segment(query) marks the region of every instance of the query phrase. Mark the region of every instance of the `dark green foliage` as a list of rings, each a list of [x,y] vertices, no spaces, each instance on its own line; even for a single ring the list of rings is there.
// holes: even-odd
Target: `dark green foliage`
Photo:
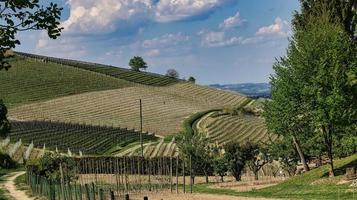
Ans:
[[[220,176],[221,177],[221,181],[224,182],[224,176],[226,176],[228,171],[228,162],[223,152],[223,148],[219,147],[220,146],[216,146],[212,148],[212,155],[213,167],[215,174]]]
[[[37,175],[44,177],[52,181],[59,182],[61,181],[62,175],[63,177],[63,181],[65,182],[69,182],[77,179],[77,172],[78,170],[76,166],[76,163],[73,158],[67,157],[62,155],[58,153],[45,153],[45,155],[38,160],[34,160],[30,162],[27,164],[27,168]]]
[[[244,144],[242,145],[238,143],[229,143],[224,146],[224,147],[226,159],[228,162],[228,167],[233,177],[235,177],[236,181],[241,181],[241,176],[245,166],[247,162],[253,158],[253,150],[254,150],[250,144]]]
[[[355,0],[300,0],[301,6],[301,12],[295,13],[293,22],[294,28],[302,30],[306,30],[309,22],[309,19],[313,17],[314,18],[319,17],[323,11],[327,11],[330,15],[328,20],[334,23],[341,24],[344,30],[348,33],[351,38],[356,38],[357,12],[357,1]]]
[[[249,141],[245,144],[248,152],[251,152],[251,158],[252,159],[248,160],[247,164],[250,169],[254,174],[255,176],[255,180],[258,180],[258,173],[263,166],[271,162],[272,162],[272,158],[269,152],[267,147],[262,145],[262,144],[253,143]]]
[[[189,82],[195,83],[196,81],[197,80],[193,77],[191,75],[188,79]]]
[[[39,2],[39,0],[30,0],[32,1],[24,0],[5,0],[0,2],[0,36],[0,70],[4,68],[4,69],[8,70],[10,66],[9,62],[5,58],[5,52],[10,49],[15,47],[21,43],[16,37],[17,32],[21,31],[34,30],[47,30],[48,36],[53,39],[56,39],[60,34],[63,28],[59,28],[62,8],[59,8],[57,4],[51,3],[46,7],[42,6]]]
[[[0,100],[0,137],[5,139],[10,131],[11,127],[10,123],[7,119],[7,109],[5,105],[1,99]]]
[[[0,169],[11,169],[16,168],[17,164],[9,155],[4,153],[0,152]]]
[[[142,57],[136,56],[135,56],[129,61],[129,65],[133,71],[135,71],[139,72],[141,70],[139,69],[144,69],[144,71],[148,67],[146,62],[144,61]]]

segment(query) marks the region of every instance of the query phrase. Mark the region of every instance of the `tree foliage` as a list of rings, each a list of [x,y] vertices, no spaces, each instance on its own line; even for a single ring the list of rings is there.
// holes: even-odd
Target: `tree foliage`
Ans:
[[[17,32],[32,30],[47,30],[48,36],[53,39],[56,39],[60,34],[63,29],[59,27],[60,23],[60,18],[62,9],[57,4],[51,3],[46,7],[40,4],[40,0],[2,0],[0,3],[0,70],[4,68],[4,69],[8,70],[10,66],[5,56],[5,52],[10,49],[15,47],[21,43],[16,37]]]
[[[129,65],[133,71],[140,71],[140,69],[147,69],[147,64],[143,59],[143,58],[138,56],[134,56],[131,60],[130,58]]]
[[[195,83],[196,81],[197,80],[193,77],[191,75],[188,79],[189,82]]]
[[[258,180],[258,173],[261,169],[262,167],[271,162],[272,162],[272,158],[269,152],[268,151],[267,147],[266,147],[261,144],[258,144],[249,142],[246,144],[247,148],[246,146],[247,151],[251,153],[251,158],[252,159],[248,160],[247,164],[250,170],[254,173],[255,179],[256,180]]]
[[[11,127],[10,123],[7,118],[7,108],[1,99],[0,100],[0,137],[5,138],[7,137],[9,132],[10,132]]]
[[[73,158],[68,157],[62,155],[58,153],[45,153],[43,157],[42,157],[38,160],[33,160],[27,163],[27,167],[31,170],[37,175],[39,175],[47,178],[52,181],[59,182],[60,182],[63,177],[63,182],[69,182],[77,179],[77,171],[76,164]]]
[[[246,166],[247,161],[251,160],[253,156],[252,155],[251,148],[249,144],[247,145],[241,145],[238,143],[229,143],[224,146],[224,147],[226,159],[228,162],[228,168],[230,172],[231,172],[233,177],[235,177],[236,181],[241,181],[241,176],[245,166]]]

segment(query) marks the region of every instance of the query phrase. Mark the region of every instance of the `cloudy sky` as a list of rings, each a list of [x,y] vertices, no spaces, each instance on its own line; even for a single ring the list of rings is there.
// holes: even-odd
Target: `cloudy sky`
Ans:
[[[149,71],[160,73],[165,73],[169,68],[174,68],[179,72],[181,77],[195,76],[200,84],[227,83],[260,82],[267,82],[272,71],[272,65],[276,57],[284,55],[291,32],[290,23],[293,11],[299,9],[298,0],[51,0],[64,7],[62,22],[64,29],[62,36],[56,40],[51,40],[46,37],[46,33],[39,31],[23,33],[19,35],[23,43],[16,50],[46,55],[75,59],[127,67],[129,59],[135,55],[142,56],[149,65]]]

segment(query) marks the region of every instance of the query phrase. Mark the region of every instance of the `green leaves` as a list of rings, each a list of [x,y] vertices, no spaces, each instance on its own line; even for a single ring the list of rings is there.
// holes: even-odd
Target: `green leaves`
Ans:
[[[148,67],[146,62],[144,61],[142,57],[136,56],[134,56],[129,62],[129,66],[131,67],[133,71],[140,71],[140,69],[146,69]]]
[[[6,138],[8,134],[10,131],[11,127],[10,123],[7,119],[7,108],[1,99],[0,100],[0,137],[5,138]]]
[[[15,47],[20,44],[20,41],[16,39],[16,35],[18,31],[39,30],[47,30],[49,38],[55,39],[60,36],[61,32],[64,28],[59,27],[62,8],[59,8],[57,4],[52,3],[48,6],[44,7],[40,5],[39,0],[1,0],[0,5],[0,70],[3,69],[8,70],[10,66],[4,55],[6,51]]]

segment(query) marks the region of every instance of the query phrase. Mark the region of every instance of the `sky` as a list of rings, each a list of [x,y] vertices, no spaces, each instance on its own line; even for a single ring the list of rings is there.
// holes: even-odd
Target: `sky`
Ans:
[[[168,69],[176,69],[179,73],[181,78],[195,77],[200,84],[214,84],[253,83],[268,82],[270,76],[273,72],[272,66],[276,58],[285,55],[289,37],[291,36],[291,21],[293,12],[299,9],[298,0],[51,0],[64,8],[62,15],[61,24],[64,29],[61,37],[55,40],[49,39],[44,31],[36,31],[19,33],[21,44],[15,50],[44,55],[87,61],[123,67],[128,67],[129,60],[134,56],[141,56],[149,65],[148,71],[165,74]]]

